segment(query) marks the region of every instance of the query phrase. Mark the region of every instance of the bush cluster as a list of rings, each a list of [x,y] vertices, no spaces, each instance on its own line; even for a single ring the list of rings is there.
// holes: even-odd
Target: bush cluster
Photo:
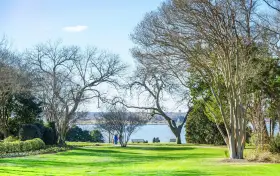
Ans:
[[[23,141],[32,139],[37,138],[41,138],[47,146],[48,145],[52,145],[56,144],[57,140],[56,134],[54,130],[55,130],[55,126],[53,124],[50,128],[50,126],[44,126],[44,125],[40,123],[36,123],[34,124],[28,124],[22,125],[22,126],[19,131],[19,139]]]
[[[104,140],[103,136],[101,132],[97,130],[95,130],[91,132],[87,131],[88,130],[83,130],[77,126],[72,127],[67,133],[66,140],[72,142],[96,142],[103,143],[104,141]]]
[[[37,150],[42,149],[45,147],[45,144],[40,138],[36,138],[31,140],[22,141],[6,142],[0,143],[0,153],[9,153],[24,152]]]
[[[268,151],[264,151],[254,150],[246,154],[245,152],[245,157],[248,161],[257,162],[275,163],[280,163],[280,156],[279,154],[275,154]]]
[[[104,138],[102,134],[99,130],[94,130],[90,132],[91,138],[92,138],[92,142],[96,142],[103,143],[104,142]]]
[[[31,151],[22,152],[12,153],[0,153],[0,158],[4,158],[19,157],[27,156],[32,155],[44,154],[51,153],[55,153],[69,150],[70,149],[72,148],[70,147],[62,147],[50,146],[39,150]]]
[[[36,138],[41,138],[42,135],[40,130],[36,125],[32,124],[26,124],[22,125],[22,126],[19,131],[19,139],[22,141],[28,140]]]
[[[67,132],[66,140],[68,141],[75,142],[81,141],[79,142],[91,142],[92,140],[92,138],[89,131],[85,130],[83,130],[77,126],[76,126],[72,128]]]
[[[19,140],[18,137],[10,136],[6,138],[5,137],[4,142],[14,142]]]
[[[277,135],[277,136],[270,140],[269,147],[269,151],[272,153],[276,153],[280,154],[280,135]]]
[[[55,141],[56,137],[55,139],[55,134],[52,128],[48,127],[46,127],[44,128],[44,132],[42,138],[42,139],[45,143],[47,145],[52,145],[56,144],[56,139]]]

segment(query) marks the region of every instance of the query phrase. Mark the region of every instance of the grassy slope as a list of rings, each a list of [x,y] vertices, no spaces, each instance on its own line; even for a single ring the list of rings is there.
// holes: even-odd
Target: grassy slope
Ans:
[[[220,161],[223,157],[224,149],[218,148],[212,148],[185,146],[178,147],[176,146],[139,146],[134,146],[126,148],[102,146],[96,147],[81,148],[63,153],[42,155],[32,156],[20,158],[0,159],[0,176],[9,175],[76,175],[74,176],[83,175],[144,175],[169,175],[195,176],[199,175],[208,176],[220,175],[227,176],[280,176],[280,165],[274,164],[268,164],[246,163],[241,164],[231,163],[221,163]]]

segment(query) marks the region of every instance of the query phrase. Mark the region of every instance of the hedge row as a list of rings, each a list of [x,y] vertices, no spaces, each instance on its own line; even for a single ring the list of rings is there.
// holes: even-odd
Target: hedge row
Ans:
[[[55,153],[66,151],[72,149],[72,148],[68,146],[64,147],[48,146],[46,146],[46,148],[38,150],[32,151],[21,152],[13,153],[0,153],[0,158],[4,158],[19,157],[34,155],[42,154]]]
[[[24,152],[37,150],[41,149],[45,147],[45,143],[40,139],[39,138],[35,138],[35,139],[23,141],[8,142],[4,142],[0,143],[0,153],[9,153]]]
[[[34,123],[36,124],[25,124],[21,125],[21,127],[19,131],[19,139],[22,141],[30,140],[35,138],[39,138],[43,140],[46,145],[53,145],[57,144],[57,136],[54,123],[49,123],[48,126],[43,126],[45,125],[38,123]],[[11,140],[10,142],[12,142]]]

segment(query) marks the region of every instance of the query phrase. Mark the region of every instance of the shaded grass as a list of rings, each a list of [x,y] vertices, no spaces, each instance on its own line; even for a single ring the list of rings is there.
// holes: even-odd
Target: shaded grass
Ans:
[[[278,176],[280,172],[280,165],[274,164],[246,163],[224,163],[220,162],[223,158],[224,148],[216,147],[211,148],[196,146],[159,145],[155,146],[149,145],[134,145],[130,147],[123,148],[112,146],[92,146],[80,148],[62,153],[41,155],[18,158],[0,159],[0,176],[11,175],[103,175],[163,175],[176,175],[195,176],[199,175],[212,176],[218,175],[231,176],[259,176],[263,175],[272,176]]]

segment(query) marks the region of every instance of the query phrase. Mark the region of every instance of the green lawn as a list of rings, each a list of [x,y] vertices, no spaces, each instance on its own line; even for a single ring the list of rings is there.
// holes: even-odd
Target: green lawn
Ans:
[[[199,147],[193,146],[164,146],[140,145],[124,148],[109,146],[96,146],[81,148],[57,154],[49,154],[25,157],[20,158],[0,159],[0,176],[11,175],[59,175],[68,176],[73,175],[77,176],[82,175],[110,175],[114,176],[119,175],[157,175],[161,176],[163,175],[170,176],[174,175],[191,176],[203,175],[204,176],[213,176],[217,175],[230,176],[280,176],[280,164],[242,163],[224,163],[220,161],[224,158],[224,148],[208,148],[204,146]]]

